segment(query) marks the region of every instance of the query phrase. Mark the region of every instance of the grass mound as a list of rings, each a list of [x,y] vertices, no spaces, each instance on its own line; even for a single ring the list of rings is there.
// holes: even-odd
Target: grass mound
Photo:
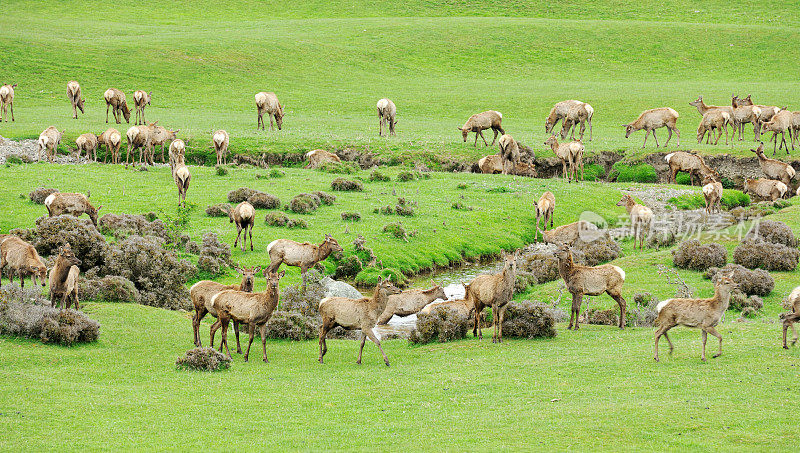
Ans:
[[[71,309],[59,309],[48,306],[21,302],[6,299],[3,297],[0,301],[0,334],[39,340],[45,343],[53,343],[68,346],[78,343],[87,343],[96,341],[100,333],[100,324],[82,312]]]
[[[322,203],[320,197],[314,194],[305,193],[301,193],[293,197],[288,206],[292,212],[303,214],[309,214],[316,210]]]
[[[730,263],[721,268],[714,267],[710,268],[704,273],[704,277],[711,279],[715,284],[719,275],[733,273],[733,280],[739,284],[739,290],[747,295],[766,296],[771,293],[775,285],[774,279],[767,270],[759,269],[754,269],[750,270],[739,264]]]
[[[217,371],[229,369],[232,361],[228,356],[210,347],[199,347],[187,351],[185,355],[176,359],[176,367],[181,370],[198,371]]]
[[[770,271],[793,271],[797,266],[800,259],[800,250],[794,247],[788,247],[784,244],[767,242],[760,239],[756,240],[746,239],[734,249],[733,256],[734,262],[750,269],[760,268]]]
[[[120,276],[107,276],[100,278],[83,278],[79,280],[79,299],[110,302],[117,302],[136,303],[140,302],[140,294],[133,283],[129,280]]]
[[[425,344],[433,342],[447,342],[465,338],[470,326],[470,318],[465,314],[460,311],[450,307],[439,307],[426,314],[418,314],[415,328],[412,331],[409,338],[409,342],[413,344]]]
[[[334,191],[363,191],[363,186],[360,182],[352,180],[348,180],[344,178],[335,178],[331,183],[331,189]]]
[[[764,219],[758,222],[751,231],[748,232],[744,239],[752,239],[761,238],[767,242],[785,245],[789,247],[797,247],[797,240],[791,228],[783,222]]]
[[[44,204],[45,199],[50,195],[54,193],[58,193],[59,191],[53,188],[39,188],[32,190],[29,194],[29,198],[33,203],[40,204]]]
[[[536,338],[550,338],[556,336],[555,321],[553,314],[549,311],[547,306],[540,303],[529,301],[523,301],[519,302],[511,302],[507,307],[503,324],[503,335],[508,337],[529,339]]]
[[[677,249],[672,251],[673,257],[673,264],[679,268],[702,271],[712,267],[721,267],[725,265],[727,261],[727,250],[721,245],[715,243],[703,244],[698,240],[693,239],[682,242]]]
[[[229,217],[229,213],[233,207],[227,203],[218,203],[220,204],[209,205],[205,211],[208,216],[213,217]]]
[[[279,208],[281,204],[279,198],[273,195],[267,193],[259,192],[248,197],[247,200],[254,208],[259,209],[275,209]]]

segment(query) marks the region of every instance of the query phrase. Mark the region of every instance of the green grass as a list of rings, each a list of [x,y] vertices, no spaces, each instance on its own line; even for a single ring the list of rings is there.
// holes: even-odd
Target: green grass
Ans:
[[[678,208],[684,210],[705,208],[705,199],[702,193],[693,193],[691,194],[683,194],[677,197],[669,198],[669,203]],[[746,207],[750,205],[751,201],[749,196],[737,190],[727,189],[723,193],[721,204],[725,209],[732,209],[739,206]]]
[[[302,2],[291,5],[272,1],[156,2],[82,2],[80,9],[61,2],[10,1],[1,20],[0,60],[6,82],[19,83],[15,105],[17,123],[0,123],[0,136],[35,138],[49,124],[66,130],[65,145],[84,132],[105,130],[103,91],[111,85],[124,90],[131,98],[133,89],[153,90],[147,119],[182,130],[179,136],[189,140],[190,153],[211,153],[210,130],[227,128],[233,152],[301,153],[317,147],[334,148],[353,147],[405,159],[433,160],[434,154],[473,161],[489,152],[462,142],[456,128],[475,112],[494,108],[504,113],[504,128],[545,156],[543,121],[554,102],[572,98],[585,100],[595,106],[594,141],[587,143],[587,152],[622,149],[631,154],[640,153],[643,131],[626,140],[621,127],[647,108],[671,106],[681,114],[682,148],[749,156],[750,140],[729,147],[697,145],[693,135],[701,116],[687,103],[702,94],[708,103],[728,105],[731,93],[752,93],[756,102],[798,107],[800,52],[796,45],[800,20],[794,1],[771,2],[769,10],[755,0],[730,4],[717,0],[703,3],[681,0],[633,5],[613,0],[536,5],[523,2],[429,1],[414,0],[398,5],[387,2]],[[253,95],[262,90],[275,91],[286,107],[285,129],[279,132],[256,132]],[[398,105],[398,137],[378,138],[375,102],[386,95]],[[64,86],[72,78],[82,82],[88,114],[73,121]]]

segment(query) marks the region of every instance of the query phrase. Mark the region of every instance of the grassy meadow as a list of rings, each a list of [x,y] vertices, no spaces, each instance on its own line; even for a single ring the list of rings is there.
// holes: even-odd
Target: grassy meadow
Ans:
[[[697,145],[694,134],[701,115],[687,103],[702,94],[708,104],[728,104],[731,93],[752,94],[755,102],[800,108],[800,14],[795,1],[741,2],[672,0],[632,3],[615,0],[546,2],[450,0],[277,2],[252,0],[116,2],[43,2],[7,0],[0,16],[0,83],[16,83],[15,122],[0,122],[0,137],[35,138],[50,124],[66,130],[63,145],[74,146],[75,136],[105,130],[103,91],[112,86],[126,91],[131,108],[134,89],[153,91],[147,119],[180,130],[192,154],[209,154],[211,130],[228,129],[233,153],[302,153],[315,148],[352,148],[408,163],[446,158],[470,162],[494,150],[462,142],[457,128],[473,113],[494,108],[503,113],[505,130],[546,157],[544,120],[552,105],[562,99],[582,99],[595,107],[593,138],[586,152],[617,151],[640,156],[643,131],[626,140],[621,127],[647,108],[670,106],[680,112],[681,149],[750,156],[752,129],[734,147]],[[126,450],[230,450],[254,447],[267,450],[622,451],[794,451],[800,432],[794,413],[799,396],[800,348],[780,348],[781,300],[800,283],[800,272],[771,272],[776,284],[758,317],[741,321],[732,309],[718,328],[725,342],[722,357],[700,362],[700,332],[679,327],[669,332],[677,350],[670,357],[663,342],[661,363],[653,362],[653,329],[583,325],[578,333],[559,323],[555,339],[508,340],[499,345],[473,339],[411,347],[404,339],[382,343],[392,365],[386,369],[374,344],[366,344],[362,366],[355,365],[358,342],[331,339],[325,365],[317,364],[318,342],[267,341],[268,364],[261,362],[257,340],[249,364],[235,353],[231,370],[215,373],[176,371],[175,359],[192,347],[191,313],[136,305],[84,301],[85,313],[102,324],[99,341],[68,348],[0,335],[0,451]],[[329,232],[351,254],[356,236],[363,235],[384,266],[413,277],[413,286],[425,286],[435,276],[425,271],[522,247],[534,241],[535,217],[531,204],[547,189],[556,195],[555,225],[570,223],[589,210],[616,226],[626,211],[616,205],[623,190],[669,186],[599,182],[565,183],[560,180],[432,171],[429,179],[396,180],[404,165],[380,168],[392,181],[372,182],[368,170],[345,175],[288,167],[283,177],[270,177],[270,170],[231,166],[222,177],[211,167],[192,166],[187,233],[196,241],[210,231],[232,246],[237,230],[224,218],[206,216],[206,206],[225,202],[228,191],[246,186],[276,195],[284,206],[296,194],[321,190],[338,196],[336,202],[308,214],[286,213],[309,224],[307,230],[266,226],[266,210],[257,210],[254,252],[233,250],[233,259],[243,265],[267,265],[269,241],[282,237],[318,243]],[[40,186],[90,194],[103,213],[155,213],[163,219],[176,215],[177,190],[166,166],[142,170],[100,164],[58,165],[38,163],[0,165],[0,233],[32,225],[47,209],[28,200],[27,193]],[[664,300],[676,292],[656,266],[672,267],[672,248],[638,251],[626,239],[623,256],[612,262],[626,270],[625,299],[645,290]],[[283,131],[257,132],[254,93],[274,90],[286,109]],[[389,96],[398,106],[397,137],[378,138],[375,102]],[[81,81],[87,113],[72,120],[65,87],[68,80]],[[532,287],[514,297],[552,303],[559,294],[558,281]],[[697,271],[678,271],[699,298],[713,294],[712,284]],[[795,201],[768,218],[785,222],[800,236],[800,204]],[[396,205],[402,196],[416,211],[413,217],[377,214],[375,208]],[[338,176],[361,181],[364,192],[333,192],[329,183]],[[391,222],[400,222],[409,235],[404,241],[381,231]],[[299,269],[287,267],[281,288],[300,281]],[[706,234],[701,239],[720,242],[731,252],[739,242]],[[616,306],[608,296],[591,298],[594,309]],[[342,212],[359,212],[361,222],[342,221]],[[206,316],[200,331],[206,345],[211,319]],[[231,270],[216,280],[237,281]],[[558,305],[568,311],[568,294]]]

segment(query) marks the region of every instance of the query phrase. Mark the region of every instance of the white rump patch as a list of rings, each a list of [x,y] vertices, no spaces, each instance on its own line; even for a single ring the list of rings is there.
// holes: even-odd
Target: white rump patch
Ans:
[[[787,168],[787,172],[791,180],[792,179],[793,179],[796,174],[796,170],[791,166],[788,166]]]
[[[788,299],[790,303],[799,298],[800,298],[800,286],[798,286],[792,291]]]
[[[668,299],[658,303],[657,307],[657,312],[660,313],[665,306],[670,303],[673,299]]]
[[[679,115],[677,111],[671,108],[668,108],[668,109],[676,118],[680,116]]]
[[[198,282],[191,286],[193,287],[190,288],[190,292],[194,290],[197,286],[204,282],[205,281],[200,281],[202,282]],[[212,299],[213,301],[213,298]]]
[[[776,182],[775,186],[777,187],[780,192],[782,197],[785,195],[788,190],[787,186],[784,183],[780,182]]]
[[[267,250],[269,254],[270,252],[273,247],[278,241],[279,240],[274,240],[268,245]]]
[[[224,135],[220,133],[216,133],[213,137],[213,141],[218,145],[220,145],[224,142],[225,138]]]
[[[623,281],[625,280],[626,276],[626,274],[624,270],[618,266],[612,265],[612,266],[620,275]]]
[[[53,202],[55,198],[55,194],[51,194],[46,198],[44,203],[46,207],[49,207]]]
[[[670,153],[665,156],[665,160],[668,164],[669,163],[672,157],[676,153]]]
[[[7,86],[4,86],[0,87],[0,97],[4,97],[8,95],[9,94],[9,90]]]
[[[309,159],[313,156],[317,154],[318,152],[318,150],[313,150],[306,153],[306,158]]]
[[[112,144],[116,146],[116,145],[120,143],[121,139],[121,138],[120,134],[116,133],[113,134],[112,133],[109,139]]]
[[[211,306],[213,307],[219,295],[223,293],[221,292],[217,292],[219,293],[214,294],[211,299],[210,302]]]
[[[503,116],[501,112],[498,111],[496,112],[501,119],[503,118]]]
[[[702,190],[705,195],[711,195],[714,191],[714,184],[712,183],[708,183],[710,184],[704,185]]]
[[[587,103],[585,104],[585,108],[588,114],[588,116],[590,119],[593,115],[593,107]]]

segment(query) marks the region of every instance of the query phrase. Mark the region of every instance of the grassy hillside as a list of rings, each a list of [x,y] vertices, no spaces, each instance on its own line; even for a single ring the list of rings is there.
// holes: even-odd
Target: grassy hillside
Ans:
[[[760,2],[728,3],[675,1],[633,6],[615,1],[557,3],[543,6],[519,2],[403,2],[305,2],[289,5],[278,2],[176,2],[121,3],[83,2],[78,9],[64,3],[12,1],[0,21],[0,58],[4,82],[17,82],[16,124],[0,123],[0,136],[33,137],[51,123],[66,130],[68,140],[86,131],[101,132],[105,127],[103,91],[113,85],[131,94],[136,88],[154,91],[147,118],[178,129],[196,147],[209,147],[211,129],[227,128],[235,151],[301,152],[316,147],[359,147],[382,153],[416,155],[428,152],[472,159],[487,152],[462,143],[456,128],[472,113],[492,108],[504,113],[504,127],[518,139],[543,152],[543,121],[554,101],[570,98],[584,99],[595,107],[595,138],[588,150],[635,149],[641,145],[643,132],[626,141],[619,124],[632,121],[643,109],[669,105],[681,113],[682,147],[692,148],[699,115],[688,103],[702,93],[708,103],[729,104],[731,93],[752,93],[756,102],[800,107],[797,78],[800,52],[794,44],[800,37],[800,17],[792,1],[777,2],[767,10]],[[264,90],[275,91],[286,106],[285,129],[279,132],[255,132],[254,93]],[[398,137],[378,139],[375,101],[387,95],[398,105]],[[74,121],[64,92],[67,80],[80,80],[87,100],[87,114]],[[705,152],[730,152],[732,148],[701,146]],[[733,152],[745,154],[750,142],[735,145]]]

